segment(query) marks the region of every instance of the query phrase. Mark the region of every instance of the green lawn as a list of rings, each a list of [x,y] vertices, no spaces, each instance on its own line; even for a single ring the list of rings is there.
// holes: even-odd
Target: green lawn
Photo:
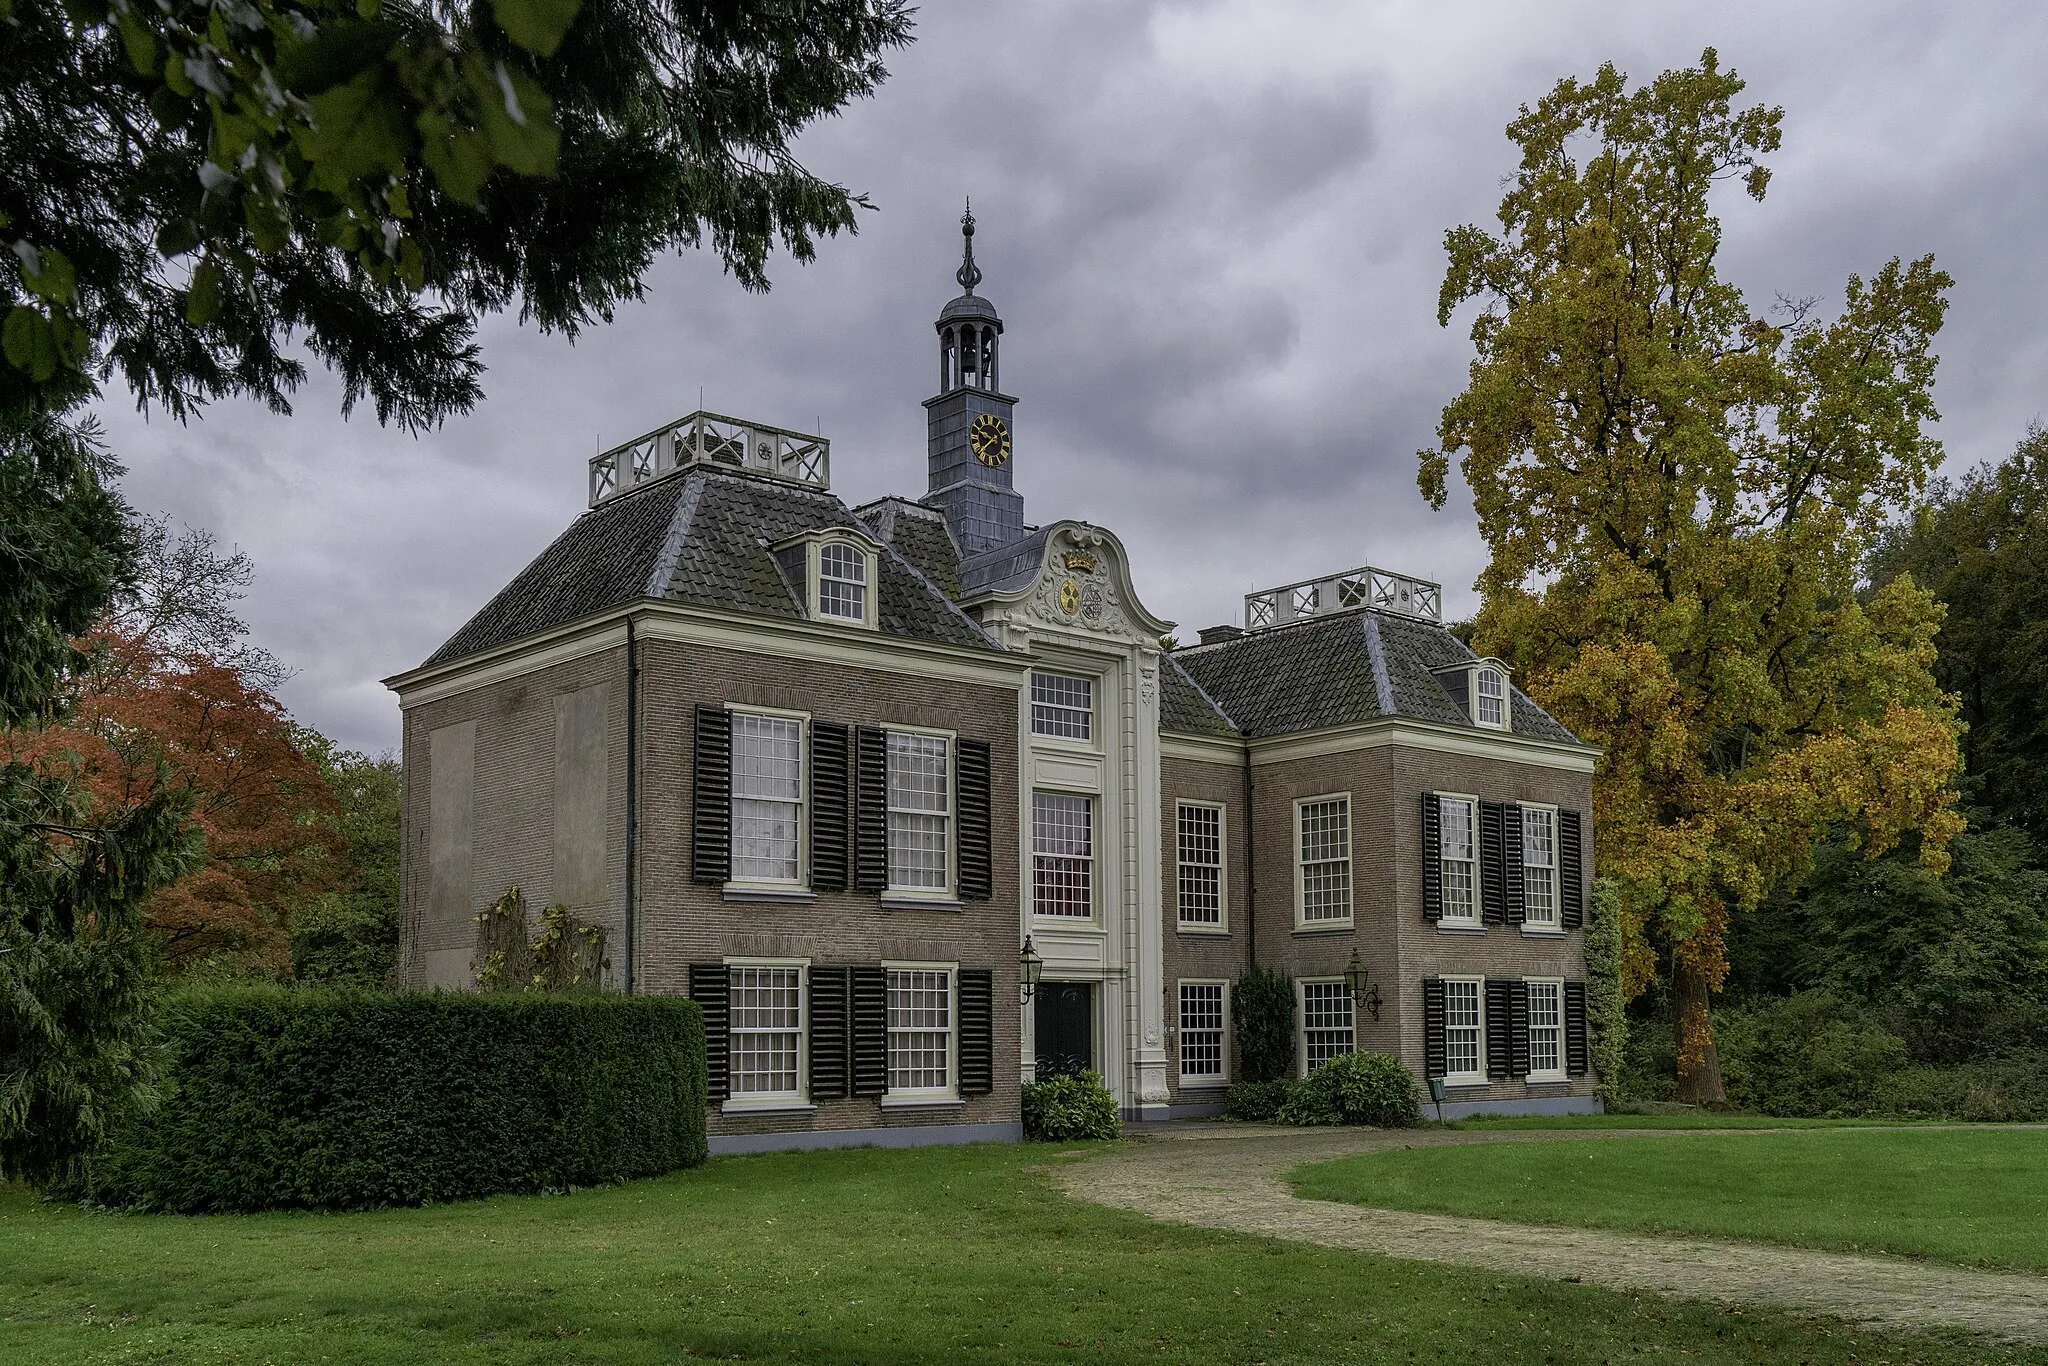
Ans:
[[[1444,1123],[1441,1128],[1462,1131],[1547,1130],[1571,1131],[1625,1129],[1656,1130],[1799,1129],[1861,1127],[1896,1127],[1902,1121],[1886,1120],[1782,1118],[1745,1114],[1680,1113],[1649,1115],[1610,1114],[1588,1115],[1524,1115],[1480,1116]]]
[[[2048,1127],[2033,1129],[1838,1129],[1745,1135],[1599,1139],[1405,1149],[1312,1165],[1295,1173],[1297,1192],[1305,1196],[1382,1207],[1542,1223],[1712,1235],[1852,1251],[1912,1254],[1965,1264],[2048,1270]]]
[[[1666,1303],[1582,1286],[1368,1257],[1153,1223],[1054,1195],[1038,1169],[1056,1156],[1045,1147],[993,1147],[784,1155],[720,1161],[698,1172],[578,1194],[353,1215],[115,1216],[39,1204],[18,1188],[0,1187],[0,1361],[46,1363],[140,1361],[669,1361],[691,1356],[757,1361],[1218,1362],[1595,1362],[1659,1352],[1709,1362],[2048,1362],[2048,1353],[2014,1353],[1943,1339],[1888,1340],[1779,1314]]]

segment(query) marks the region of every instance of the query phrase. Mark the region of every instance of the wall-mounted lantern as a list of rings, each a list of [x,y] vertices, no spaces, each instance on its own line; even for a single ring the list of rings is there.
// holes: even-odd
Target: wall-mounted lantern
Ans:
[[[1377,986],[1370,981],[1369,972],[1362,963],[1355,948],[1344,971],[1344,979],[1355,1003],[1367,1011],[1373,1021],[1378,1022],[1383,1002]]]
[[[1019,978],[1021,990],[1021,1002],[1030,1002],[1041,979],[1043,960],[1035,949],[1031,938],[1028,934],[1019,955]]]

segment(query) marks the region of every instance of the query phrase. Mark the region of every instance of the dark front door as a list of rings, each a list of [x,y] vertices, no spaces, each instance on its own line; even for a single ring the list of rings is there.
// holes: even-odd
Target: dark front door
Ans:
[[[1041,982],[1036,993],[1036,1076],[1041,1080],[1073,1074],[1096,1067],[1093,1053],[1094,987],[1091,983],[1063,982]]]

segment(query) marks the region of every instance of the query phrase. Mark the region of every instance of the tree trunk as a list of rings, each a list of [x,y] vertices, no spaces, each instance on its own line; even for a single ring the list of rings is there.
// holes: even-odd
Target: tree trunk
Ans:
[[[1672,985],[1678,1048],[1677,1099],[1682,1103],[1710,1106],[1727,1103],[1710,1014],[1710,989],[1704,974],[1681,954],[1674,963]]]

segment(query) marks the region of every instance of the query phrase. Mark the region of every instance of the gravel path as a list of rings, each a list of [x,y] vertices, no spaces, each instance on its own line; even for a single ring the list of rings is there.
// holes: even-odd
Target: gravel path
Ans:
[[[1093,1160],[1054,1168],[1053,1177],[1073,1195],[1169,1221],[1247,1232],[1403,1258],[1477,1266],[1519,1275],[1540,1275],[1687,1299],[1771,1305],[1835,1317],[1875,1329],[1957,1328],[2006,1341],[2048,1343],[2048,1277],[1976,1271],[1910,1260],[1842,1254],[1741,1242],[1526,1225],[1480,1219],[1372,1209],[1296,1198],[1283,1176],[1297,1165],[1369,1151],[1448,1143],[1577,1140],[1652,1136],[1679,1141],[1699,1131],[1641,1131],[1464,1133],[1314,1130],[1236,1124],[1173,1127],[1134,1136],[1123,1148]]]

